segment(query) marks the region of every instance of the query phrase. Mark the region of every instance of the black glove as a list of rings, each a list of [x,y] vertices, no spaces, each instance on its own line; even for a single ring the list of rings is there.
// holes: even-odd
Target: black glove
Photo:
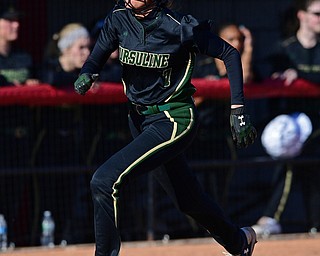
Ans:
[[[230,122],[232,137],[234,144],[239,148],[244,148],[253,143],[257,135],[256,129],[252,126],[250,120],[249,115],[245,114],[244,111],[244,107],[238,107],[240,108],[231,109],[230,120]]]
[[[81,74],[75,82],[74,84],[74,88],[77,93],[81,95],[84,95],[90,88],[94,82],[95,82],[99,75],[98,74],[94,74],[85,73]]]

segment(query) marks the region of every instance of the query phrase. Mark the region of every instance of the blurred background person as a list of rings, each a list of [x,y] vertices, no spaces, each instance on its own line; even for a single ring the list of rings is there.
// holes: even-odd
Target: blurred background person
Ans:
[[[41,74],[41,80],[56,87],[69,87],[78,76],[80,69],[90,53],[91,41],[89,32],[81,23],[71,23],[64,26],[59,33],[54,34],[51,40],[48,44],[44,57],[44,62]]]
[[[51,184],[41,187],[44,196],[41,200],[41,211],[50,209],[56,221],[56,242],[65,241],[69,244],[84,242],[86,234],[86,226],[90,225],[87,208],[86,200],[89,193],[84,187],[88,179],[87,174],[83,172],[68,172],[56,170],[58,171],[41,176],[42,182],[39,184]],[[82,153],[84,149],[83,142],[83,108],[88,106],[62,104],[57,106],[45,106],[41,107],[41,121],[38,138],[39,147],[35,162],[36,166],[79,166],[85,164],[85,157]],[[90,54],[91,42],[90,34],[86,27],[79,23],[69,23],[62,27],[60,31],[54,34],[50,40],[45,51],[43,63],[40,74],[41,80],[61,90],[73,91],[73,83],[78,77],[80,69]],[[77,229],[77,233],[72,231]],[[64,204],[64,207],[58,207]]]
[[[38,80],[32,78],[33,62],[31,56],[24,51],[14,46],[14,43],[18,40],[21,14],[11,5],[5,5],[2,1],[0,4],[0,86],[19,86],[24,84],[29,85],[38,83]],[[0,120],[2,120],[2,124],[0,128],[0,137],[1,143],[0,148],[2,153],[0,159],[0,166],[21,166],[29,164],[32,149],[34,124],[32,122],[33,109],[20,106],[3,106],[0,116]],[[14,120],[11,116],[15,116]]]
[[[252,70],[253,41],[251,33],[249,29],[242,25],[240,26],[234,23],[225,23],[219,27],[218,31],[218,35],[238,50],[241,55],[241,59],[243,68],[244,83],[248,83],[252,81],[254,77],[253,68]],[[193,77],[197,78],[218,79],[226,77],[226,70],[224,66],[223,67],[223,62],[217,59],[209,58],[205,58],[202,56],[196,58],[197,63],[195,69]]]
[[[277,49],[276,53],[270,57],[274,72],[271,78],[283,80],[285,86],[291,86],[298,79],[300,79],[320,85],[320,43],[319,39],[320,29],[320,0],[295,0],[293,5],[289,10],[295,12],[294,20],[288,21],[293,31],[284,34],[290,36],[282,41]],[[300,181],[302,185],[303,198],[306,204],[306,223],[308,231],[318,232],[320,227],[320,191],[319,187],[320,181],[320,177],[319,170],[313,165],[308,164],[302,169],[294,166],[289,168],[283,165],[279,165],[275,171],[271,194],[263,214],[253,227],[258,235],[269,234],[275,234],[284,232],[281,222],[281,218],[286,208],[286,205],[291,188],[295,180]],[[300,101],[294,98],[281,98],[271,100],[274,112],[270,116],[284,113],[303,112],[307,114],[310,118],[315,131],[308,140],[302,152],[300,157],[315,157],[318,151],[319,139],[318,135],[320,127],[320,103],[318,99],[309,98],[306,105],[306,101]]]
[[[2,3],[0,5],[0,85],[33,85],[39,83],[38,79],[34,79],[33,76],[34,69],[33,62],[31,55],[20,49],[14,47],[14,42],[18,40],[21,14],[12,6],[4,5],[6,4]]]
[[[34,65],[33,60],[30,54],[16,46],[19,37],[21,14],[14,6],[4,1],[0,1],[0,86],[8,86],[12,87],[38,84],[38,79],[34,79]],[[9,105],[1,106],[0,117],[1,122],[0,129],[0,165],[2,169],[2,173],[6,173],[6,168],[30,168],[30,161],[34,144],[35,128],[33,117],[34,111],[33,107],[27,107],[17,104],[15,105]],[[0,187],[4,190],[0,194],[0,204],[7,207],[0,207],[3,214],[12,217],[7,219],[8,227],[11,227],[8,239],[19,234],[24,234],[24,230],[23,219],[21,213],[25,211],[24,205],[26,196],[30,190],[31,179],[25,175],[12,175],[1,179]],[[5,188],[12,188],[6,191]],[[15,242],[20,243],[17,239]]]
[[[273,78],[278,78],[284,81],[285,85],[290,86],[296,79],[301,78],[316,83],[320,83],[320,43],[319,39],[320,27],[320,0],[296,0],[295,5],[296,9],[296,28],[295,33],[281,42],[279,49],[274,58],[273,65],[275,73],[273,74]]]
[[[233,23],[226,23],[220,27],[218,32],[219,36],[237,49],[241,55],[241,58],[243,70],[243,75],[244,83],[249,83],[253,80],[254,76],[253,69],[252,70],[253,41],[252,36],[250,30],[243,25],[239,26]],[[223,78],[221,77],[226,77],[227,73],[226,74],[226,69],[223,65],[222,61],[215,59],[215,63],[218,73],[218,77]]]
[[[77,79],[81,67],[90,54],[90,35],[88,31],[82,24],[76,23],[69,23],[62,28],[58,33],[54,34],[49,42],[44,55],[44,61],[40,75],[42,81],[60,89],[69,90],[73,90],[73,86],[74,79]],[[63,164],[78,164],[81,158],[80,152],[75,152],[74,148],[80,149],[79,143],[81,130],[81,106],[77,105],[63,105],[51,107],[49,106],[41,108],[42,126],[41,130],[46,133],[46,137],[49,141],[42,143],[44,148],[40,151],[41,155],[37,159],[37,164],[43,165],[48,164],[52,165]],[[65,145],[62,149],[59,145]],[[65,120],[61,123],[59,120]]]

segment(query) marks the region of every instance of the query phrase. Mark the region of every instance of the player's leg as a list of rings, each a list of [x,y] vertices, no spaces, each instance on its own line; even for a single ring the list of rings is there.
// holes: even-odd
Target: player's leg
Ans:
[[[205,194],[198,182],[196,177],[190,169],[187,164],[184,154],[181,154],[164,165],[165,168],[159,169],[154,172],[154,174],[166,191],[173,200],[178,209],[187,215],[191,217],[207,230],[213,237],[217,241],[229,252],[236,255],[243,250],[246,245],[247,247],[247,239],[244,232],[238,227],[231,222],[220,208],[209,196]]]
[[[193,111],[192,107],[188,106],[180,111],[183,118],[179,118],[178,113],[175,118],[168,113],[161,113],[147,117],[135,116],[134,125],[141,133],[130,143],[105,162],[94,174],[90,184],[92,193],[94,208],[96,247],[96,256],[118,255],[120,244],[120,240],[117,228],[117,224],[119,192],[124,181],[132,175],[138,175],[143,172],[150,171],[179,154],[181,153],[193,138],[196,131],[196,128],[194,124]]]

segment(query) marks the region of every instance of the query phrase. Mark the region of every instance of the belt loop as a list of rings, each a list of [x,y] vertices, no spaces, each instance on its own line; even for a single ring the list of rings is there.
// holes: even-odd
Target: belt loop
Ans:
[[[150,108],[151,111],[149,111],[153,113],[151,114],[159,113],[160,111],[158,105],[154,105],[150,106]]]

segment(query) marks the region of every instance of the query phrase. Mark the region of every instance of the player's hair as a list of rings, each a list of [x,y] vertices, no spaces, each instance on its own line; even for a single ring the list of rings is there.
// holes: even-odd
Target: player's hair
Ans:
[[[320,0],[295,0],[294,7],[295,5],[296,10],[302,10],[306,11],[313,2],[316,2]]]
[[[281,21],[282,27],[282,34],[284,38],[287,38],[292,36],[295,35],[298,30],[300,26],[300,22],[297,16],[297,13],[302,10],[303,11],[307,11],[310,5],[311,5],[315,2],[320,1],[320,0],[295,0],[291,6],[283,13],[282,22]]]
[[[131,0],[127,1],[123,0],[116,0],[117,4],[123,6],[130,8],[134,13],[141,14],[145,13],[153,9],[158,8],[162,8],[166,7],[169,8],[172,6],[173,2],[173,0],[150,0],[152,1],[148,4],[147,4],[146,0],[144,0],[145,4],[146,5],[138,9],[134,8],[132,4],[131,5]]]
[[[217,30],[218,34],[221,34],[221,32],[230,27],[235,27],[239,29],[239,25],[237,23],[231,22],[227,22],[220,24]]]

